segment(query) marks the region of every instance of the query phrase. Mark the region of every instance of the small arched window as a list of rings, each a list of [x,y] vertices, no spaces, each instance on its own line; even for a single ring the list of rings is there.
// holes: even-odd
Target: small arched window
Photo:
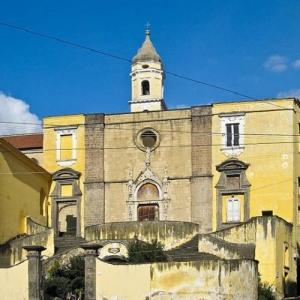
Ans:
[[[142,81],[141,85],[142,91],[142,95],[150,95],[150,85],[148,80],[143,80],[145,81]]]

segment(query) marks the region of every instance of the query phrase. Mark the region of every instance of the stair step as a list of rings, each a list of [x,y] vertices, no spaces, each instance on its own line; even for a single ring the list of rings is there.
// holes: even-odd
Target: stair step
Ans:
[[[59,253],[69,250],[75,249],[80,247],[81,244],[86,243],[86,241],[85,239],[81,237],[71,236],[63,236],[61,237],[56,237],[55,240],[55,244],[56,254]]]

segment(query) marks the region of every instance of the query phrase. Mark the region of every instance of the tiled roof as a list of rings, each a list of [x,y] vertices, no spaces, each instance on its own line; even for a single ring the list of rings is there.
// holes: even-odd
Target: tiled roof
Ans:
[[[43,148],[43,134],[25,134],[27,135],[22,135],[8,136],[2,137],[2,138],[16,148],[21,150]]]

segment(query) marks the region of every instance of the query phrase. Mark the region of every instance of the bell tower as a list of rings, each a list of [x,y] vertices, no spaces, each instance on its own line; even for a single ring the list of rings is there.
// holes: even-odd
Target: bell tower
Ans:
[[[165,110],[166,108],[163,97],[165,73],[164,73],[162,61],[150,39],[150,31],[148,28],[145,33],[145,39],[142,47],[138,50],[137,54],[133,57],[131,70],[132,98],[129,102],[131,112],[152,111]]]

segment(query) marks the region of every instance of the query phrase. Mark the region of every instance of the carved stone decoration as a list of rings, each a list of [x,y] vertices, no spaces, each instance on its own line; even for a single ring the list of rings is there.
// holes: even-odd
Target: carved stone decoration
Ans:
[[[137,221],[138,219],[137,211],[139,205],[150,204],[154,204],[158,205],[159,209],[159,220],[167,220],[167,216],[169,199],[168,190],[169,182],[167,174],[167,168],[164,169],[164,175],[162,179],[157,176],[152,170],[150,164],[151,164],[150,159],[151,151],[146,152],[145,166],[144,170],[139,174],[135,180],[133,180],[133,174],[131,169],[129,172],[129,179],[127,184],[128,192],[127,208],[128,212],[128,221]],[[142,200],[138,198],[138,193],[139,189],[147,183],[153,184],[157,188],[158,192],[158,198],[149,200]]]

